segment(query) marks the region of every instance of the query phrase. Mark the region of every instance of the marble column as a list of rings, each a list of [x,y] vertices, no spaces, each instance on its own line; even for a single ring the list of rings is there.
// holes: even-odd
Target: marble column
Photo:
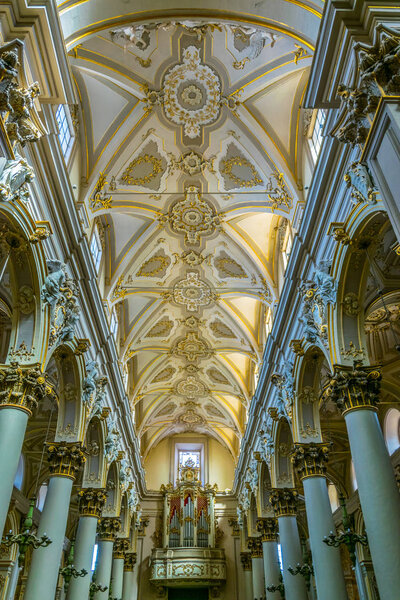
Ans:
[[[108,600],[111,581],[111,576],[113,557],[113,547],[115,539],[121,528],[121,521],[117,518],[101,518],[98,524],[98,555],[96,571],[96,583],[107,587],[107,589],[103,591],[97,591],[94,596],[94,600]]]
[[[33,551],[32,560],[29,572],[24,596],[25,600],[54,600],[56,589],[68,515],[72,485],[77,473],[86,460],[79,443],[58,442],[47,445],[47,450],[50,472],[48,489],[37,533],[38,538],[45,534],[53,541],[49,546],[39,548]]]
[[[332,398],[344,415],[358,487],[358,491],[373,565],[381,600],[392,600],[394,590],[400,590],[400,497],[397,487],[394,473],[377,415],[377,407],[380,397],[380,386],[381,374],[377,368],[364,366],[356,362],[353,367],[336,366],[331,385]]]
[[[243,568],[244,574],[244,580],[245,598],[242,600],[254,600],[253,590],[252,569],[252,561],[250,552],[241,552],[240,557]]]
[[[129,539],[125,538],[117,538],[114,543],[113,550],[112,577],[111,575],[112,589],[112,598],[118,600],[122,600],[123,584],[125,553],[128,551],[130,543]]]
[[[15,362],[8,366],[3,366],[0,370],[0,480],[0,538],[3,533],[13,489],[13,485],[17,471],[28,420],[39,401],[44,395],[46,390],[45,378],[38,365],[31,367],[21,367]]]
[[[264,570],[263,559],[263,550],[261,537],[249,537],[247,544],[251,554],[252,568],[253,595],[256,600],[262,600],[265,590]]]
[[[270,499],[275,515],[278,520],[279,531],[283,568],[283,581],[285,589],[285,600],[307,600],[308,598],[305,581],[301,575],[294,576],[288,571],[288,567],[295,567],[298,563],[302,564],[302,553],[296,517],[297,511],[297,493],[294,489],[288,488],[275,488],[272,492]]]
[[[123,583],[122,600],[136,600],[136,597],[134,597],[135,588],[134,583],[135,572],[134,571],[137,555],[133,552],[126,552],[124,558]]]
[[[278,526],[277,519],[269,517],[267,518],[258,518],[256,524],[257,531],[261,534],[261,538],[263,547],[264,576],[265,580],[265,589],[269,586],[279,586],[281,574],[279,561],[277,540]],[[277,600],[281,598],[280,591],[270,592],[266,591],[266,598],[269,600]]]
[[[84,577],[72,578],[68,589],[67,600],[80,600],[88,597],[90,584],[90,576],[92,565],[93,555],[96,538],[97,522],[101,515],[106,499],[106,494],[104,489],[85,488],[79,492],[79,520],[76,537],[75,545],[74,566],[79,572],[83,569],[87,570],[88,575]]]
[[[329,451],[328,446],[322,443],[311,443],[307,444],[296,444],[291,458],[303,484],[311,550],[317,591],[318,596],[327,600],[344,600],[348,598],[341,561],[339,548],[328,547],[323,541],[324,537],[329,535],[335,529],[329,497],[326,476],[326,466]]]

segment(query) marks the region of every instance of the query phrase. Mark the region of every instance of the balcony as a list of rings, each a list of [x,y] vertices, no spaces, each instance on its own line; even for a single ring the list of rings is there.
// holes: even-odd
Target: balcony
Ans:
[[[187,587],[216,587],[222,584],[226,578],[226,563],[224,550],[219,548],[207,548],[192,547],[188,548],[178,548],[154,549],[151,558],[151,579],[152,583],[158,586],[169,587],[177,587],[181,585]]]

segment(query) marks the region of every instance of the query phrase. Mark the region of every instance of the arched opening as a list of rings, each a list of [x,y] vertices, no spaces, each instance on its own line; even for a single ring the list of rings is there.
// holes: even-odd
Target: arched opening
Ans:
[[[400,446],[400,411],[395,408],[390,408],[387,412],[385,416],[384,423],[384,435],[387,447],[390,455],[392,455]]]

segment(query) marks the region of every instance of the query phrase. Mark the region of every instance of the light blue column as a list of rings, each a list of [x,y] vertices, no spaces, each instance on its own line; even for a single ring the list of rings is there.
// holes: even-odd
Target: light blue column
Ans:
[[[299,575],[293,576],[288,570],[288,566],[295,567],[298,563],[302,564],[302,554],[300,540],[298,530],[296,517],[292,515],[278,516],[279,532],[283,566],[283,580],[285,588],[285,600],[308,600],[308,597],[305,582],[303,577]]]
[[[303,483],[310,542],[318,597],[327,600],[347,600],[348,598],[340,556],[339,548],[328,547],[322,539],[335,529],[325,476],[311,476],[303,479]]]
[[[112,597],[117,599],[122,600],[123,581],[124,567],[124,558],[115,558],[114,556],[112,566],[112,575],[111,579],[112,583]]]
[[[263,598],[265,590],[264,570],[263,559],[262,557],[252,557],[252,571],[253,591],[253,595],[255,599],[260,600]]]
[[[73,479],[59,475],[54,475],[50,478],[46,497],[38,529],[38,538],[47,533],[52,542],[49,546],[36,549],[33,554],[24,596],[24,600],[54,600],[56,589],[63,546],[68,515]]]
[[[265,586],[278,586],[280,582],[280,573],[281,575],[279,560],[277,542],[275,541],[263,541],[263,548],[264,573],[265,581]],[[279,600],[281,597],[279,592],[270,592],[266,591],[266,596],[268,600]]]
[[[87,599],[89,592],[89,588],[91,580],[91,571],[93,555],[96,537],[97,521],[97,517],[93,516],[81,516],[79,520],[77,531],[75,544],[74,563],[75,568],[79,571],[85,569],[88,573],[85,577],[72,578],[69,587],[67,594],[67,600],[76,600]]]
[[[107,586],[107,590],[103,592],[99,591],[94,595],[94,600],[108,600],[109,594],[109,590],[111,579],[111,575],[113,555],[113,540],[100,540],[98,544],[98,554],[96,571],[97,583],[103,586]]]
[[[384,440],[376,412],[370,407],[352,409],[345,413],[345,419],[357,483],[360,501],[374,569],[381,600],[394,600],[394,594],[400,593],[400,497],[391,463]]]
[[[29,415],[32,414],[27,409],[15,407],[0,407],[0,483],[0,535],[4,534],[4,528],[8,512],[13,489],[13,485],[17,471]]]

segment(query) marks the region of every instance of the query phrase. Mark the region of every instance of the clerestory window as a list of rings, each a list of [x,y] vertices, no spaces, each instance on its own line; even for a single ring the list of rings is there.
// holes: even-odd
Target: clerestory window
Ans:
[[[58,136],[64,158],[66,160],[67,160],[71,151],[73,144],[74,139],[72,131],[72,127],[69,120],[65,106],[62,104],[60,104],[57,109],[56,114],[56,119],[59,131]]]

